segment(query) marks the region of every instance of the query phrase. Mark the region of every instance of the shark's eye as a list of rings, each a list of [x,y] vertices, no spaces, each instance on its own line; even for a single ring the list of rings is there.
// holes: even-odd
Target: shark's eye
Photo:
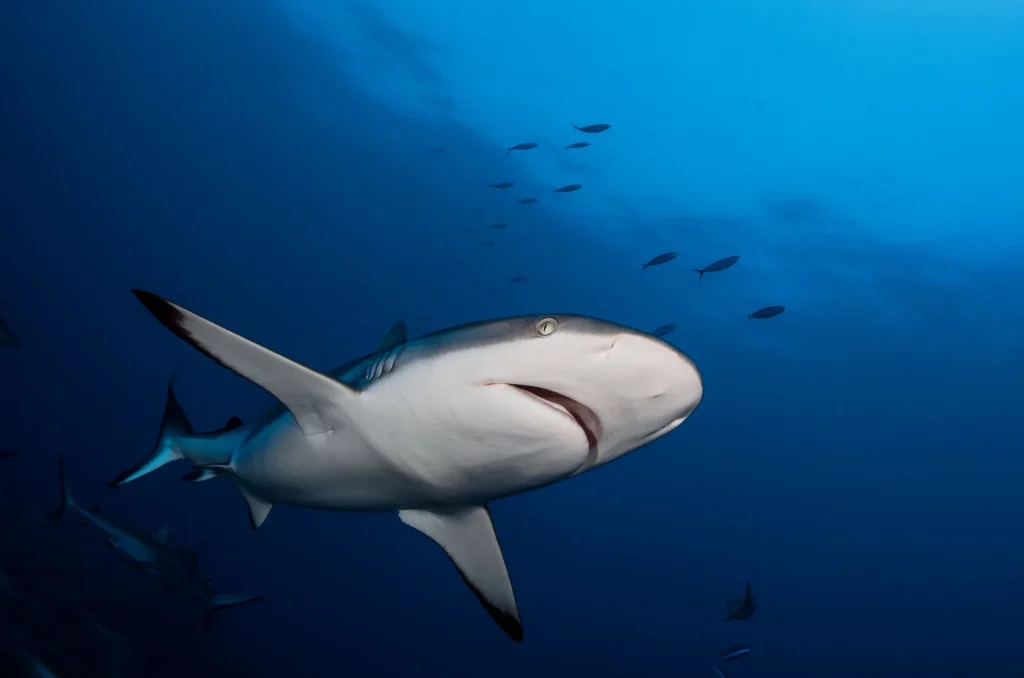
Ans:
[[[555,332],[558,326],[558,321],[554,318],[545,318],[539,321],[536,326],[536,330],[539,335],[543,337],[549,336]]]

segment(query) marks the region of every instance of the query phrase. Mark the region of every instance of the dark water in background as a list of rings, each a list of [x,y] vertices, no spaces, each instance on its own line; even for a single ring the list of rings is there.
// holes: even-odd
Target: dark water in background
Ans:
[[[63,619],[85,597],[140,639],[164,633],[167,643],[130,642],[153,654],[174,647],[252,675],[708,675],[720,648],[746,642],[755,649],[734,676],[891,676],[1024,675],[1019,656],[1024,598],[1020,444],[1022,157],[1024,11],[1010,3],[850,3],[840,8],[807,2],[611,6],[530,2],[517,6],[388,4],[385,11],[349,2],[1,1],[0,15],[0,309],[24,347],[0,353],[0,446],[22,451],[2,466],[5,567],[30,571],[36,617],[7,601],[4,650],[37,618]],[[524,620],[526,640],[516,646],[491,623],[438,549],[388,514],[333,514],[278,507],[257,534],[249,530],[243,502],[228,482],[183,487],[174,468],[111,492],[104,483],[148,450],[156,433],[167,377],[177,368],[179,397],[198,429],[219,427],[230,415],[252,416],[268,396],[191,351],[157,325],[128,293],[132,286],[152,290],[305,364],[325,369],[371,349],[394,319],[405,318],[413,335],[474,319],[526,312],[572,311],[646,328],[677,322],[670,340],[695,358],[705,376],[706,400],[684,427],[621,462],[555,487],[494,503],[492,510]],[[177,541],[200,546],[201,564],[222,590],[266,593],[259,606],[227,612],[209,636],[74,524],[48,525],[39,518],[56,502],[55,460],[63,453],[81,501],[151,531],[168,522]],[[752,578],[761,608],[750,623],[721,624],[726,602]],[[567,123],[612,122],[585,150],[561,150],[579,138]],[[743,257],[734,269],[697,278],[691,270],[733,253]],[[772,303],[788,306],[780,318],[748,323],[745,314]],[[681,252],[678,261],[641,273],[640,264],[667,249]],[[68,625],[44,623],[57,645],[75,646]],[[505,147],[533,139],[542,148],[507,155]],[[576,194],[551,193],[568,182],[585,184]],[[509,192],[485,186],[515,180]]]

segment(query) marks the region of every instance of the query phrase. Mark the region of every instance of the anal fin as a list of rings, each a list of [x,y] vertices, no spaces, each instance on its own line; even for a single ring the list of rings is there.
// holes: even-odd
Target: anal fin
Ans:
[[[399,512],[400,520],[429,537],[445,551],[467,584],[496,623],[516,642],[522,642],[523,630],[511,582],[487,506],[474,506],[433,510],[407,509]]]

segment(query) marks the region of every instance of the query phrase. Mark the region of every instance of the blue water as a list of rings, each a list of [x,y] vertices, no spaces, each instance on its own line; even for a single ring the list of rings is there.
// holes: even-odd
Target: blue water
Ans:
[[[0,351],[0,448],[18,448],[21,457],[1,462],[3,503],[35,516],[56,501],[56,458],[63,454],[81,500],[154,532],[164,522],[186,544],[200,544],[204,567],[223,590],[266,593],[266,601],[220,619],[214,641],[270,676],[709,676],[722,648],[747,643],[752,654],[728,669],[731,677],[1022,676],[1019,648],[1024,631],[1024,465],[1020,449],[1024,254],[1024,6],[1015,2],[754,0],[615,3],[238,0],[155,2],[4,0],[0,5],[0,308],[23,348]],[[371,350],[393,321],[404,318],[413,336],[472,320],[522,313],[581,312],[644,329],[677,323],[667,339],[693,357],[705,377],[705,401],[681,428],[612,466],[491,506],[526,629],[523,644],[513,643],[492,623],[441,552],[390,514],[342,514],[278,507],[255,534],[231,482],[184,485],[175,466],[113,491],[104,484],[151,448],[172,370],[183,406],[200,430],[257,414],[270,397],[188,348],[156,323],[128,291],[150,289],[304,364],[325,370]],[[726,603],[751,579],[760,608],[750,622],[722,624]],[[691,270],[736,253],[737,266],[701,279]],[[746,314],[774,303],[787,307],[780,317],[750,322]],[[605,133],[584,136],[569,124],[612,123]],[[642,272],[641,264],[666,250],[680,258]],[[506,147],[531,140],[540,148],[507,154]],[[573,194],[551,192],[569,182],[584,185]],[[515,181],[505,192],[485,184]]]

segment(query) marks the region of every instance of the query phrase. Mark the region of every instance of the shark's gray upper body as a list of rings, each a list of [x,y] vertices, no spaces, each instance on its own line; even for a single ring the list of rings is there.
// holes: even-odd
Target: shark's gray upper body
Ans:
[[[163,426],[152,454],[110,484],[120,486],[177,459],[188,459],[198,468],[188,479],[203,480],[220,475],[232,477],[247,500],[254,529],[261,524],[275,503],[333,510],[399,510],[402,521],[426,534],[444,549],[493,618],[514,640],[522,640],[522,628],[511,584],[486,506],[489,501],[548,485],[605,464],[672,431],[694,411],[703,397],[702,377],[690,358],[659,338],[617,324],[578,315],[519,316],[459,326],[407,341],[403,323],[395,324],[376,351],[323,374],[292,361],[153,294],[136,290],[135,295],[165,326],[196,349],[268,391],[280,402],[248,425],[211,434],[194,434],[170,388]]]

